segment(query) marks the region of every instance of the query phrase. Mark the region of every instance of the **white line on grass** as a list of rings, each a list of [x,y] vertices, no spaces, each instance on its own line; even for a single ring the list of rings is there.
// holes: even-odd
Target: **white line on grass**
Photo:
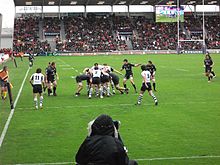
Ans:
[[[25,82],[27,77],[30,70],[30,69],[29,67],[26,73],[20,88],[14,103],[14,109],[12,109],[7,120],[3,130],[1,134],[0,141],[0,149],[1,147],[3,142],[8,129],[9,125],[14,113],[14,111],[16,107],[18,100],[20,96]]]
[[[129,106],[133,106],[131,105],[135,106],[135,102],[134,104],[110,104],[96,105],[98,104],[90,105],[70,105],[64,106],[60,107],[62,106],[45,107],[43,108],[48,109],[57,109],[74,108],[82,108],[99,107],[112,107]],[[171,103],[163,103],[160,105],[186,105],[186,103],[185,102],[173,103],[169,102]],[[193,102],[187,102],[187,104],[207,104],[207,102],[203,101],[197,101]],[[32,107],[20,107],[18,109],[22,110],[26,110],[35,109]],[[144,106],[154,106],[153,102],[152,104],[142,104],[143,107]],[[211,101],[213,102],[208,102],[211,103],[216,103],[220,101]],[[141,107],[141,105],[139,106],[137,107]]]
[[[154,158],[148,158],[140,159],[136,159],[134,160],[141,161],[155,161],[159,160],[157,161],[162,160],[177,160],[192,159],[199,159],[214,158],[220,158],[220,155],[215,155],[217,156],[211,155],[205,155],[203,156],[193,156],[179,157],[168,157]]]
[[[151,158],[135,159],[133,160],[140,161],[156,161],[171,160],[179,160],[194,159],[200,159],[215,158],[220,158],[220,155],[207,155],[203,156],[194,156],[178,157],[165,157]],[[56,162],[54,163],[34,163],[18,164],[13,164],[16,165],[61,165],[72,164],[76,162]]]
[[[189,70],[179,68],[175,69],[178,71],[189,72]]]

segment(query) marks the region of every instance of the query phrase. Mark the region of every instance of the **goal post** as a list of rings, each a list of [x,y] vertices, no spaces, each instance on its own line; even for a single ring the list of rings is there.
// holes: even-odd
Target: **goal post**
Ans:
[[[184,34],[184,32],[180,33],[181,29],[180,27],[181,23],[180,16],[180,9],[181,3],[180,5],[180,0],[177,0],[177,7],[178,11],[177,18],[177,54],[184,53],[201,53],[205,54],[206,52],[206,45],[205,41],[206,39],[205,22],[205,13],[203,9],[202,16],[202,34],[201,32],[202,37],[200,38],[192,38],[192,37],[191,33],[187,38],[183,38],[179,36],[182,34]],[[205,3],[204,0],[202,0],[202,4],[204,7]],[[194,14],[193,12],[197,12],[196,11],[192,11],[192,13]],[[184,30],[186,30],[184,26],[183,25]],[[183,24],[185,22],[184,20]]]

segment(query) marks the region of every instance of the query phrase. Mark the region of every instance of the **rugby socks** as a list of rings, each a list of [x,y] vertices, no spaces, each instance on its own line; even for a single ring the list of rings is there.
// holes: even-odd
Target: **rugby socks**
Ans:
[[[99,90],[100,90],[100,98],[103,98],[103,86],[101,86]]]
[[[153,86],[154,91],[156,91],[156,83],[154,81]]]
[[[93,90],[93,88],[90,88],[89,93],[89,98],[91,98]]]
[[[136,93],[137,93],[137,90],[135,84],[132,84],[133,88],[134,88]]]
[[[43,106],[43,96],[40,96],[40,108],[44,107]]]
[[[53,94],[56,94],[56,87],[53,87]]]
[[[52,90],[48,88],[48,95],[49,97],[52,92]]]
[[[211,71],[211,72],[214,78],[216,76],[214,72],[215,71]]]
[[[127,88],[127,86],[128,85],[124,84],[124,88]]]
[[[141,104],[143,98],[143,94],[140,94],[138,98],[138,100],[137,104]]]
[[[152,92],[152,95],[151,95],[154,100],[155,104],[156,103],[158,102],[156,97]]]
[[[38,109],[38,101],[37,97],[38,96],[34,97],[35,108]]]
[[[107,96],[110,96],[110,87],[108,85],[107,90]]]

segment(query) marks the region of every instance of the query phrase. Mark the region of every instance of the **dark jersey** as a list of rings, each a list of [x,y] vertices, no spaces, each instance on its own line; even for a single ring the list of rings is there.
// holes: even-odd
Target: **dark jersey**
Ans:
[[[29,54],[29,59],[28,57],[29,61],[33,61],[34,57],[33,55]]]
[[[152,76],[153,74],[156,70],[155,64],[154,66],[153,64],[151,65],[147,64],[147,69],[148,67],[151,74]]]
[[[56,72],[56,68],[54,68],[50,66],[51,67],[48,67],[46,71],[47,79],[50,80],[55,80]]]
[[[211,66],[213,63],[212,59],[205,59],[204,61],[204,65],[207,67],[211,67]]]
[[[125,64],[122,66],[123,67],[121,68],[126,70],[126,74],[132,74],[132,67],[136,66],[135,65],[130,63],[126,64]]]
[[[76,77],[76,81],[77,83],[81,82],[85,80],[87,80],[88,83],[90,79],[90,76],[85,74],[81,74],[83,75],[80,75]]]
[[[112,80],[115,85],[119,84],[119,78],[116,74],[112,73],[109,73],[110,76]]]

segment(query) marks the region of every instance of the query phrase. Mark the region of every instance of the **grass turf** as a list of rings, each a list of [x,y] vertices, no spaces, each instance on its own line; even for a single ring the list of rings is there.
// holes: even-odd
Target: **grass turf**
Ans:
[[[138,159],[168,157],[177,157],[209,155],[220,155],[220,134],[219,130],[220,120],[220,113],[219,109],[220,105],[219,78],[216,78],[209,84],[203,74],[203,55],[197,55],[122,55],[120,56],[54,57],[37,57],[34,66],[31,70],[28,77],[35,71],[38,66],[44,69],[49,61],[56,61],[59,75],[57,97],[52,97],[44,96],[44,109],[39,111],[34,110],[32,95],[32,90],[27,79],[20,97],[14,115],[2,146],[0,149],[0,164],[33,163],[65,162],[74,161],[74,156],[87,133],[86,127],[88,122],[103,113],[111,115],[116,120],[120,120],[122,124],[120,130],[121,135],[129,151],[129,157],[132,159]],[[70,76],[76,76],[86,67],[90,67],[96,62],[101,63],[107,63],[116,69],[120,69],[124,57],[133,63],[140,63],[144,64],[148,60],[152,60],[155,64],[157,68],[156,78],[158,92],[155,93],[159,101],[159,106],[155,107],[152,99],[145,93],[142,106],[135,106],[134,104],[137,100],[138,94],[135,94],[130,82],[126,84],[130,89],[129,95],[121,95],[118,93],[114,96],[102,99],[94,98],[88,101],[85,88],[80,97],[74,97],[76,86],[75,80]],[[145,160],[139,161],[140,165],[175,164],[220,164],[220,158],[206,158],[202,159],[166,160],[157,160],[153,161]],[[19,62],[19,68],[15,70],[10,62],[11,70],[10,74],[14,87],[13,92],[15,97],[26,72],[28,63],[26,58],[24,62]],[[0,118],[1,122],[0,129],[2,129],[9,113],[9,103],[1,102]],[[140,68],[133,68],[136,85],[140,90],[141,84]],[[215,70],[217,74],[220,73],[220,68],[216,67],[220,65],[220,57],[217,55],[212,55],[215,63]]]

